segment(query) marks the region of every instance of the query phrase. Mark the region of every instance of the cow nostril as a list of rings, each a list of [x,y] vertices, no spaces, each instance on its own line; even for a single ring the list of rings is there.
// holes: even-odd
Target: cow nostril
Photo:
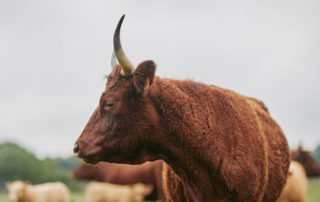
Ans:
[[[73,148],[74,153],[78,153],[80,149],[78,144],[75,144]]]

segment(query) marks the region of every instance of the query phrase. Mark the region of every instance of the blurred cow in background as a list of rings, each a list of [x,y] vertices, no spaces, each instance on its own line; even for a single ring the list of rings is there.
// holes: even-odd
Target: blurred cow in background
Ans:
[[[153,186],[153,191],[147,195],[146,200],[156,200],[165,201],[165,197],[162,188],[162,167],[163,161],[156,161],[154,162],[147,162],[143,164],[139,165],[116,164],[104,162],[101,162],[95,165],[83,163],[77,166],[74,170],[72,174],[74,179],[83,180],[94,180],[102,182],[107,182],[120,185],[131,185],[137,183],[141,183]]]
[[[70,194],[69,190],[63,183],[59,182],[48,183],[36,185],[31,185],[28,183],[20,181],[16,181],[14,182],[7,182],[6,185],[7,189],[9,193],[9,198],[11,201],[18,202],[69,202],[70,200]]]
[[[315,177],[320,176],[320,166],[316,161],[311,155],[310,152],[307,151],[302,148],[302,146],[299,146],[297,149],[292,151],[291,154],[291,160],[294,160],[302,164],[305,170],[308,177]]]
[[[291,161],[289,168],[289,171],[287,181],[277,202],[304,202],[307,200],[308,186],[308,181],[304,167],[298,162],[296,161]]]
[[[87,184],[85,196],[86,194],[86,202],[138,202],[143,201],[146,195],[150,194],[152,190],[152,186],[143,184],[142,183],[138,183],[131,185],[116,185],[108,183],[94,182]]]

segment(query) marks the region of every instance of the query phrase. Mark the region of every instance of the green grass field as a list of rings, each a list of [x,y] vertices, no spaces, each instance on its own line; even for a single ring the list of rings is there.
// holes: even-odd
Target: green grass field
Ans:
[[[320,202],[320,179],[319,177],[314,179],[309,179],[309,185],[308,196],[308,200],[306,201],[311,202]]]
[[[307,202],[320,202],[320,178],[315,178],[317,179],[309,179],[309,187],[308,198]],[[71,202],[84,202],[84,193],[80,192],[72,192],[71,197]],[[7,197],[7,193],[5,192],[0,192],[0,202],[9,202],[8,198]]]

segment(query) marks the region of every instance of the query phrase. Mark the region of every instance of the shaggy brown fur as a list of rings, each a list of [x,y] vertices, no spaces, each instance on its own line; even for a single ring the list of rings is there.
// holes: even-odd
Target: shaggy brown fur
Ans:
[[[317,162],[310,154],[311,153],[305,150],[300,146],[295,150],[291,151],[291,159],[301,163],[306,171],[308,177],[315,177],[320,176],[320,166]]]
[[[145,61],[138,66],[132,75],[124,77],[120,73],[120,66],[116,66],[108,78],[106,89],[102,95],[98,106],[76,143],[75,150],[76,155],[88,162],[94,163],[101,161],[136,164],[151,160],[163,159],[171,167],[165,167],[166,188],[169,201],[274,201],[278,198],[286,180],[289,164],[289,150],[287,142],[280,128],[270,116],[262,102],[240,95],[232,91],[191,81],[181,81],[154,77],[155,65],[153,61]]]
[[[115,164],[105,162],[101,162],[95,165],[83,163],[79,165],[74,169],[73,173],[73,178],[80,180],[94,180],[102,182],[106,182],[114,184],[125,185],[131,185],[137,183],[141,183],[148,184],[153,186],[153,191],[144,199],[154,201],[156,200],[165,201],[165,197],[162,188],[162,180],[161,176],[162,170],[162,161],[156,161],[154,162],[147,162],[143,164],[139,165]]]

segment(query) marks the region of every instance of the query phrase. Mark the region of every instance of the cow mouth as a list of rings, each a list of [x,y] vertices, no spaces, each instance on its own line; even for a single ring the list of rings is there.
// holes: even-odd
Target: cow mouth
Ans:
[[[75,155],[79,158],[80,158],[87,163],[94,164],[98,163],[100,160],[97,154],[87,154],[87,155],[79,153],[75,153]]]
[[[104,154],[101,159],[101,161],[111,162],[114,163],[134,164],[141,164],[147,161],[154,161],[158,159],[158,157],[154,155],[153,155],[144,147],[139,145],[134,151],[123,151],[125,150],[117,151],[113,151],[108,153],[104,153]]]
[[[91,164],[95,164],[99,162],[100,161],[97,155],[91,155],[89,156],[83,157],[82,159],[87,163]]]
[[[100,150],[97,150],[93,151],[86,153],[82,151],[78,151],[74,153],[76,157],[83,159],[86,163],[95,164],[99,162],[100,160],[99,156]]]

